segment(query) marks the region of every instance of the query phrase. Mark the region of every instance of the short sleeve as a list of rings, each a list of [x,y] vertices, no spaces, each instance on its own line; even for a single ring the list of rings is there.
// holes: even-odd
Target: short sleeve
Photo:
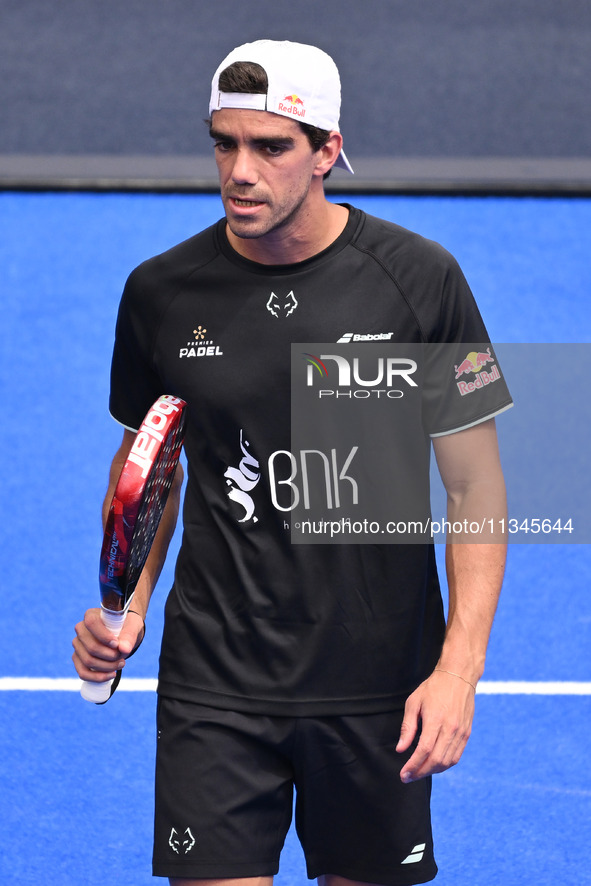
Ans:
[[[512,406],[512,400],[492,344],[486,341],[425,345],[425,368],[423,398],[423,423],[428,434],[432,437],[441,436],[465,429],[494,417]]]
[[[460,268],[454,258],[449,253],[441,291],[439,323],[431,342],[425,346],[425,361],[423,422],[428,434],[433,437],[456,432],[492,418],[512,405],[512,400],[500,365],[472,292]]]
[[[111,367],[111,379],[109,409],[114,419],[131,430],[137,430],[151,405],[164,391],[153,361],[153,343],[156,332],[155,320],[150,309],[150,297],[141,285],[141,276],[136,270],[127,280],[119,307]]]

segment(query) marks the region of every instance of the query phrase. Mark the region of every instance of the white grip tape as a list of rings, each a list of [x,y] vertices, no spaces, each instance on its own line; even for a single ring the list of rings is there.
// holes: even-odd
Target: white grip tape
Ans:
[[[87,681],[82,681],[80,692],[83,698],[88,701],[99,704],[108,700],[111,693],[111,686],[114,680],[110,680],[106,682],[98,683]],[[115,637],[118,637],[122,629],[127,613],[127,608],[123,611],[119,612],[115,612],[101,608],[101,617],[103,622]]]

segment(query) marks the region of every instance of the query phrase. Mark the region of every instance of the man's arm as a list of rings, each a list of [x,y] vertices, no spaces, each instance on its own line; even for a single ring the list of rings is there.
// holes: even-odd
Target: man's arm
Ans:
[[[76,636],[73,641],[74,652],[73,659],[76,670],[83,680],[102,682],[112,678],[124,665],[124,661],[137,647],[143,638],[144,622],[151,596],[163,567],[170,542],[174,533],[178,514],[183,475],[182,467],[179,463],[166,506],[151,550],[135,590],[132,605],[118,639],[114,637],[101,621],[99,608],[88,609],[81,623],[76,625]],[[110,470],[108,487],[102,510],[104,528],[110,505],[120,473],[135,439],[135,433],[125,429],[122,442],[113,459]]]
[[[506,498],[494,420],[490,420],[476,426],[447,436],[435,438],[434,447],[439,469],[447,492],[449,522],[480,524],[485,530],[477,535],[465,533],[447,535],[446,566],[449,594],[449,609],[446,633],[441,655],[434,672],[407,700],[398,751],[408,750],[421,723],[421,736],[415,751],[401,772],[402,781],[408,782],[445,770],[459,761],[469,737],[474,713],[475,686],[483,673],[487,647],[503,579],[506,556],[506,541],[503,529],[506,525]]]

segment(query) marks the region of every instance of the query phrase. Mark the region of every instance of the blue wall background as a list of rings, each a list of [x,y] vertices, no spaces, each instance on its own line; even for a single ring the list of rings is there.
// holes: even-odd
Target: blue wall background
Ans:
[[[42,0],[0,0],[0,154],[89,154],[202,155],[210,153],[204,125],[212,72],[229,49],[248,40],[267,37],[316,43],[332,54],[341,70],[344,94],[342,125],[349,157],[508,157],[561,158],[589,157],[591,144],[588,86],[591,81],[591,5],[585,0],[445,0],[389,0],[261,1],[248,3],[231,0],[91,0],[64,0],[49,4]]]

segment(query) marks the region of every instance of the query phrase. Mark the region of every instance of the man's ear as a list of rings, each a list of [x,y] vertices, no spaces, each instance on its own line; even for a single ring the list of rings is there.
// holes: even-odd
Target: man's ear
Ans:
[[[331,170],[339,155],[342,147],[343,141],[342,135],[336,131],[331,131],[330,135],[324,146],[317,151],[317,163],[314,171],[314,175],[319,176],[323,176]]]

